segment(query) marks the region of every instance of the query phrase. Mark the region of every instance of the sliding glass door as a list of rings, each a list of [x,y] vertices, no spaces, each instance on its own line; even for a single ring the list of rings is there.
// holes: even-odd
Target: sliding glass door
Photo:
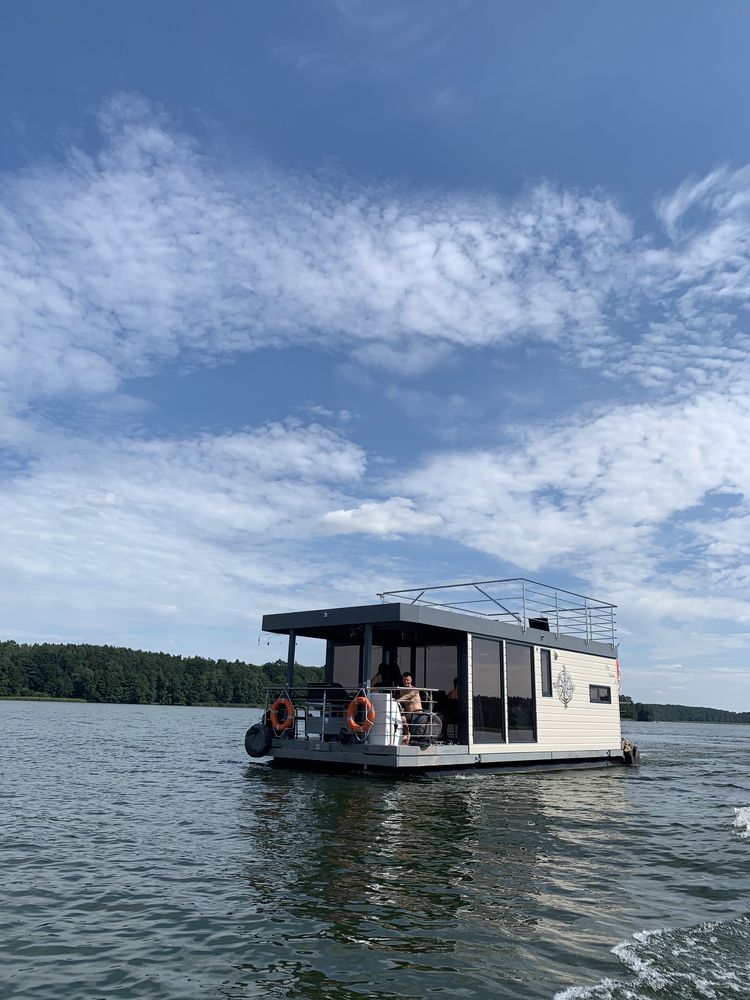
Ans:
[[[509,742],[532,742],[536,740],[536,715],[533,658],[533,649],[529,646],[506,642],[507,676],[508,732]]]
[[[503,668],[502,641],[473,637],[472,641],[473,727],[473,738],[476,743],[500,743],[505,741],[504,721]]]

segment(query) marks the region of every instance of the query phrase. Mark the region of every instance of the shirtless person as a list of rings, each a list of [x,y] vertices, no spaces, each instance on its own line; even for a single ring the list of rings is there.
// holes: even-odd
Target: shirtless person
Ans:
[[[403,686],[408,690],[397,699],[404,712],[412,714],[422,712],[422,703],[420,693],[418,689],[414,688],[412,674],[406,673],[403,677]]]

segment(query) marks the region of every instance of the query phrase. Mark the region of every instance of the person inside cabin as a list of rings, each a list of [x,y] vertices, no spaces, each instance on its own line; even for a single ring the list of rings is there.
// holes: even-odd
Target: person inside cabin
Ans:
[[[384,686],[384,674],[387,668],[387,664],[385,662],[381,662],[378,666],[377,671],[371,681],[371,686],[374,688],[379,688]]]
[[[395,664],[389,664],[384,661],[379,664],[377,672],[372,681],[372,687],[383,688],[392,688],[401,686],[402,680],[400,672]]]
[[[396,663],[391,663],[386,675],[386,685],[395,688],[401,687],[402,683],[402,675]]]
[[[458,721],[458,712],[459,692],[458,688],[459,680],[457,676],[453,681],[453,689],[449,691],[445,700],[441,706],[442,712],[447,734],[449,729],[454,737],[456,737]]]

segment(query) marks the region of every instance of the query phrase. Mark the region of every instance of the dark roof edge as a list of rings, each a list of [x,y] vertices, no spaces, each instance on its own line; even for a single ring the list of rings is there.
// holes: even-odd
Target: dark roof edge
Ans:
[[[498,638],[609,657],[616,656],[617,648],[608,643],[564,635],[496,621],[492,619],[424,605],[395,603],[369,605],[264,615],[262,621],[262,630],[286,635],[293,629],[298,636],[304,637],[306,631],[314,631],[317,639],[322,628],[349,625],[415,623],[455,631]]]

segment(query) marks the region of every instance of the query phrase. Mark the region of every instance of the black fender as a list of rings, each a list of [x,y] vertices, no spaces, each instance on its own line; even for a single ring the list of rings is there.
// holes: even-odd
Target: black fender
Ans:
[[[245,735],[245,747],[247,754],[251,757],[255,758],[267,756],[271,746],[273,736],[272,732],[263,722],[259,722],[249,728]]]

